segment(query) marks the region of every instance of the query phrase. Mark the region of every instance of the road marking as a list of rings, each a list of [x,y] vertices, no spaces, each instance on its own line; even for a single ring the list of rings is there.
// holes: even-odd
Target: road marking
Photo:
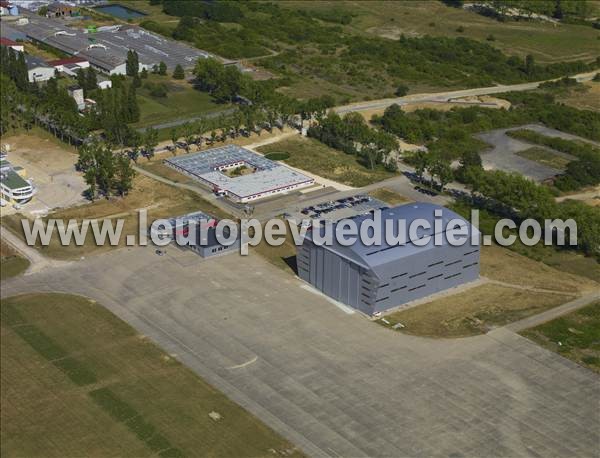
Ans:
[[[228,369],[236,369],[245,367],[257,361],[257,356],[246,362],[241,364],[228,367]]]

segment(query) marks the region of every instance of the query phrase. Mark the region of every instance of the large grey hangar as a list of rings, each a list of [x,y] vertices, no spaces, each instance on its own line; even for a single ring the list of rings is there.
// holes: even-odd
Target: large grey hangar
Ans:
[[[381,244],[368,245],[359,239],[351,245],[341,244],[335,238],[330,245],[315,243],[315,231],[324,231],[323,226],[314,228],[312,232],[308,232],[302,244],[297,248],[297,263],[299,277],[327,295],[368,315],[374,315],[441,291],[478,279],[480,267],[479,231],[462,217],[442,206],[426,203],[414,203],[383,210],[381,214]],[[387,220],[396,228],[404,228],[404,243],[387,244],[385,234],[385,224]],[[411,236],[410,225],[415,220],[429,222],[429,228],[422,227]],[[368,218],[375,220],[373,213],[353,218],[358,226]],[[464,235],[465,243],[458,245],[452,242],[459,234],[460,229]],[[394,236],[400,233],[395,229]]]

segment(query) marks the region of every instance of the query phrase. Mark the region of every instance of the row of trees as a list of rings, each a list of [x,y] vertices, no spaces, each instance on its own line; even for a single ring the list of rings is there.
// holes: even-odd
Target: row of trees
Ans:
[[[110,148],[96,139],[95,139],[82,146],[79,150],[79,157],[76,165],[77,169],[83,173],[86,184],[88,185],[87,194],[90,199],[94,200],[99,197],[104,197],[108,198],[112,195],[124,196],[132,189],[135,172],[131,165],[130,159],[127,154],[123,153],[114,154]]]
[[[332,147],[357,156],[363,161],[368,168],[373,169],[381,163],[395,169],[395,158],[390,158],[390,154],[398,149],[399,145],[395,137],[386,132],[370,128],[359,113],[351,113],[342,118],[337,113],[330,113],[325,117],[321,118],[318,122],[309,128],[307,134]]]

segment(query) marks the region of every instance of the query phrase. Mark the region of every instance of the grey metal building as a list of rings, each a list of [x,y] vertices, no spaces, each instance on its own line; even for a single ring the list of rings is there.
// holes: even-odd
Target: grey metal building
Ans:
[[[415,203],[382,210],[382,244],[368,246],[359,241],[349,246],[342,245],[335,241],[330,245],[318,245],[313,240],[315,231],[325,232],[322,226],[309,232],[297,250],[298,276],[323,293],[368,315],[382,312],[420,298],[475,280],[479,277],[479,231],[462,217],[444,207],[427,203]],[[398,222],[404,220],[406,224],[404,231],[406,244],[386,244],[385,225],[386,219],[395,225],[394,235],[398,234]],[[467,242],[458,247],[450,244],[446,236],[458,223],[462,224],[468,238]],[[416,238],[411,239],[409,230],[411,222],[418,218],[430,222],[431,228],[418,231]],[[373,219],[373,214],[359,216],[354,220],[359,224],[367,219]],[[441,223],[442,230],[436,231],[434,219]],[[472,236],[478,241],[474,246],[471,242]],[[438,247],[435,238],[442,241]],[[422,246],[417,245],[425,242],[428,236],[428,242]]]

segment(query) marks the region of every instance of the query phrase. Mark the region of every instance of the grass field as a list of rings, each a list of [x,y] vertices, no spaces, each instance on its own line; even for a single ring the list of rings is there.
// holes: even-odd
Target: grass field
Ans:
[[[538,326],[525,330],[521,334],[543,346],[595,371],[600,373],[600,302],[596,302],[573,312]]]
[[[484,333],[495,326],[501,326],[544,311],[573,299],[582,293],[600,287],[600,285],[592,280],[563,272],[500,247],[482,247],[481,258],[481,275],[491,281],[453,293],[444,294],[433,300],[408,309],[391,313],[385,317],[386,323],[380,319],[379,323],[390,327],[400,322],[405,326],[400,330],[410,334],[433,337],[460,337]]]
[[[263,154],[277,152],[289,153],[289,158],[284,161],[285,163],[328,179],[354,187],[360,187],[392,177],[394,173],[386,170],[381,167],[371,170],[361,164],[356,157],[331,148],[312,138],[295,136],[287,139],[260,147],[256,149]]]
[[[3,456],[33,456],[56,457],[94,456],[178,457],[183,456],[296,456],[301,455],[293,446],[137,332],[98,304],[81,297],[58,294],[31,294],[2,300],[1,309],[2,374],[1,395],[1,451]],[[222,417],[215,421],[208,415],[217,412]]]
[[[209,113],[223,110],[229,108],[229,105],[216,103],[209,94],[195,89],[189,82],[174,80],[169,76],[150,75],[147,80],[143,80],[144,84],[148,82],[152,84],[164,84],[168,91],[166,97],[154,97],[147,88],[142,86],[137,93],[140,110],[140,121],[133,127],[144,127],[164,122],[198,116]]]
[[[124,198],[101,199],[89,204],[62,210],[49,214],[47,218],[54,218],[66,220],[74,219],[79,222],[84,219],[112,220],[115,225],[118,218],[124,220],[120,246],[125,246],[125,234],[139,234],[137,214],[140,209],[148,209],[148,225],[155,219],[177,216],[191,212],[201,210],[220,218],[225,216],[221,210],[191,191],[179,189],[157,181],[143,175],[139,175],[135,178],[133,190]],[[107,243],[102,246],[98,246],[92,241],[91,230],[84,245],[78,246],[73,243],[67,246],[61,246],[59,237],[53,237],[48,246],[36,245],[41,253],[49,257],[59,259],[73,259],[115,248]],[[2,217],[2,223],[19,236],[23,237],[20,214]]]
[[[561,155],[557,154],[551,150],[541,147],[536,146],[514,153],[519,156],[549,167],[560,169],[565,169],[570,160]]]
[[[16,276],[24,272],[29,266],[29,261],[23,257],[15,250],[3,240],[0,240],[0,280],[2,280]]]
[[[562,103],[572,106],[578,109],[583,109],[595,111],[600,111],[600,82],[589,81],[589,82],[582,83],[582,88],[577,88],[577,90],[566,91],[566,93],[557,96],[557,100]]]
[[[351,23],[345,29],[351,33],[370,34],[398,40],[402,33],[408,37],[427,35],[457,37],[462,36],[486,42],[508,54],[516,54],[523,57],[531,53],[537,61],[549,63],[558,61],[583,59],[594,60],[597,54],[599,32],[591,27],[566,24],[554,25],[547,22],[510,21],[502,22],[460,9],[445,6],[442,2],[414,0],[407,2],[373,1],[366,2],[356,1],[307,1],[298,0],[282,2],[282,6],[299,9],[334,9],[346,11],[355,15]],[[494,41],[485,41],[490,35],[494,36]],[[456,30],[461,26],[465,30],[461,33]]]
[[[412,201],[404,196],[396,192],[386,188],[380,188],[370,192],[369,191],[369,195],[374,198],[382,201],[392,206],[399,205]]]

